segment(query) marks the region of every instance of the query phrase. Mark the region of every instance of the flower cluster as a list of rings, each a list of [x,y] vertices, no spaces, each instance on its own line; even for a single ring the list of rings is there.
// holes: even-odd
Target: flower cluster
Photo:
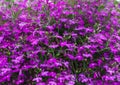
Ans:
[[[0,0],[0,85],[119,85],[120,83],[120,40],[120,9],[119,5],[116,1],[98,0],[91,0],[93,1],[87,0],[85,1],[83,0],[27,0]]]

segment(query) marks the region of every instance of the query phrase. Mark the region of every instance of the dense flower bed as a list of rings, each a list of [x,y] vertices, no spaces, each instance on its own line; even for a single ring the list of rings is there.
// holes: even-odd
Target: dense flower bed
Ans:
[[[0,85],[120,85],[120,25],[120,5],[116,2],[104,0],[69,0],[68,2],[63,0],[57,0],[52,1],[46,0],[19,0],[21,1],[15,0],[0,0]]]

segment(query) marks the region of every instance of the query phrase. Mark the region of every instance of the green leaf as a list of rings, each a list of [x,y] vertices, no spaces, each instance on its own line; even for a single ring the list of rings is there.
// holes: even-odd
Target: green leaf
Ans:
[[[119,2],[115,0],[114,1],[115,6],[116,5],[120,3]]]
[[[5,0],[8,2],[14,2],[14,0]]]
[[[67,18],[73,19],[75,17],[73,16],[75,15],[71,14],[67,16],[69,17]]]
[[[103,4],[98,7],[98,11],[102,11],[100,10],[104,9],[105,6]]]
[[[67,36],[66,35],[65,40],[67,40],[71,38],[70,34],[69,36]]]
[[[76,82],[75,85],[87,85],[84,83],[80,82]]]
[[[79,10],[79,13],[82,14],[83,14],[82,10]]]
[[[35,68],[35,71],[37,74],[41,72],[41,69],[39,68]]]
[[[14,19],[16,19],[19,15],[21,12],[21,10],[19,10],[19,11],[15,13],[14,11],[12,15]]]
[[[99,26],[99,23],[95,23],[94,25],[95,33],[97,33],[97,30]]]

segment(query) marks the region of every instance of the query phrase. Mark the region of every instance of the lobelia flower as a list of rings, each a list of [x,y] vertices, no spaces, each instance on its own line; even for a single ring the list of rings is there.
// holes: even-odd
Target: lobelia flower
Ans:
[[[49,75],[49,76],[53,77],[56,77],[56,73],[54,72],[50,72]]]
[[[87,58],[90,57],[91,59],[92,55],[88,53],[84,53],[83,56]]]
[[[75,57],[73,55],[69,54],[66,55],[70,58],[68,59],[75,60]]]
[[[65,84],[67,85],[75,85],[75,82],[74,81],[70,81]]]
[[[43,82],[39,82],[41,83],[37,83],[36,85],[47,85]]]
[[[56,85],[58,84],[54,81],[49,81],[47,85]]]
[[[3,36],[1,37],[0,38],[0,44],[4,38]]]
[[[100,67],[103,62],[100,58],[97,62],[97,63]]]
[[[24,58],[23,60],[23,55],[19,56],[12,60],[12,62],[16,63],[15,64],[23,62]]]
[[[49,45],[50,48],[56,48],[60,45]]]
[[[100,77],[100,73],[99,72],[95,72],[94,74],[94,78],[96,78]]]
[[[7,60],[6,56],[0,56],[0,67],[6,66],[4,65],[7,64]]]
[[[94,68],[98,66],[97,65],[96,63],[90,63],[89,66],[90,68]]]
[[[58,77],[58,81],[61,83],[63,83],[65,80],[65,78],[63,77]]]
[[[114,58],[115,61],[119,63],[120,61],[120,57],[118,56]]]
[[[34,78],[33,81],[39,82],[43,80],[42,79],[41,77],[36,77],[38,78]]]
[[[65,18],[60,19],[61,22],[66,22],[68,20]]]
[[[79,55],[75,57],[77,59],[75,60],[82,61],[83,59],[84,58],[80,55]]]
[[[43,73],[42,71],[41,76],[48,76],[48,73],[50,72],[46,71],[44,72]]]

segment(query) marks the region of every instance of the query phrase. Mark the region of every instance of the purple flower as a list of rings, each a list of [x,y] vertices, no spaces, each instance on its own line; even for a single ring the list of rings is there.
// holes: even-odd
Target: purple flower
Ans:
[[[54,81],[49,81],[47,85],[56,85],[58,84]]]
[[[5,66],[3,65],[7,64],[7,60],[6,56],[1,56],[0,59],[0,67]]]
[[[100,73],[99,72],[95,72],[94,74],[94,78],[96,78],[100,77]]]
[[[56,77],[56,73],[54,72],[50,72],[49,75],[49,76],[53,77]]]
[[[74,81],[70,81],[65,84],[67,85],[75,85],[75,82]]]
[[[62,40],[64,38],[61,36],[57,35],[54,37],[58,38]]]
[[[79,55],[77,57],[76,55],[76,59],[79,61],[82,61],[83,59],[83,57]]]
[[[49,45],[50,48],[56,48],[60,45]]]
[[[67,44],[67,42],[61,42],[60,45],[62,47],[66,46]]]
[[[44,72],[43,73],[42,71],[41,76],[48,76],[48,73],[50,72],[46,71]]]
[[[84,27],[80,27],[75,29],[76,31],[85,30],[85,28]]]
[[[43,82],[39,82],[41,83],[37,83],[36,85],[47,85]]]
[[[60,19],[61,22],[66,22],[68,20],[65,18]]]
[[[54,30],[54,27],[52,26],[48,26],[46,27],[50,30]]]
[[[4,38],[3,36],[1,37],[0,38],[0,44]]]
[[[90,57],[91,59],[92,55],[91,54],[85,53],[82,55],[87,58]]]
[[[66,55],[71,59],[74,60],[75,58],[73,55],[69,54]]]
[[[89,66],[90,68],[94,68],[98,65],[95,63],[90,63]]]
[[[33,81],[39,82],[43,80],[42,79],[41,77],[36,77],[38,78],[34,78]]]
[[[119,63],[120,61],[120,57],[116,57],[113,59]]]

